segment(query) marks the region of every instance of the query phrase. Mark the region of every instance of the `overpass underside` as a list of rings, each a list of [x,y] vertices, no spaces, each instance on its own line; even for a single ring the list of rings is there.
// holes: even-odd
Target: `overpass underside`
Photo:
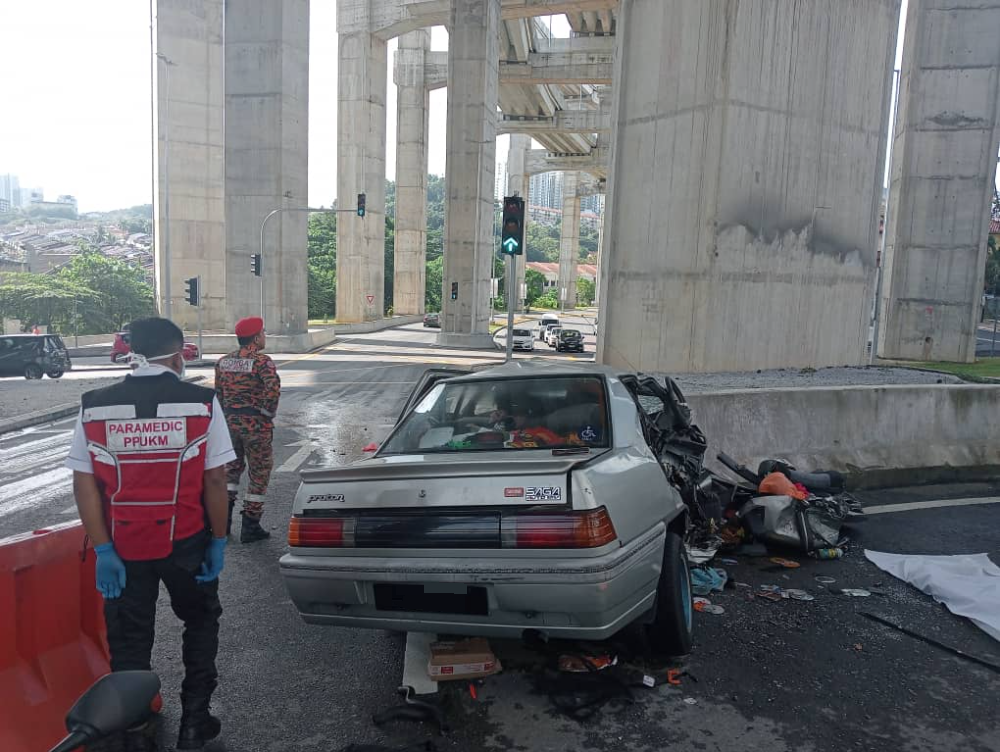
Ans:
[[[878,276],[879,226],[899,0],[380,0],[338,0],[338,196],[343,204],[366,192],[368,216],[342,215],[338,224],[337,317],[341,322],[379,319],[390,301],[397,315],[424,312],[429,91],[448,86],[445,256],[441,337],[446,342],[487,345],[494,236],[495,137],[511,133],[507,191],[526,196],[532,173],[566,171],[559,287],[574,292],[581,196],[607,192],[607,209],[601,235],[599,361],[647,371],[710,371],[864,363]],[[196,14],[185,0],[157,0],[157,62],[157,248],[170,248],[173,318],[188,324],[195,311],[182,304],[183,279],[197,273],[205,279],[207,326],[220,329],[260,307],[260,292],[247,258],[260,249],[259,222],[273,208],[306,206],[309,0],[207,0]],[[878,351],[899,357],[969,359],[973,351],[993,170],[999,145],[1000,46],[1000,0],[959,7],[937,0],[911,0],[881,289]],[[305,214],[286,213],[269,222],[264,244],[264,305],[270,331],[293,334],[306,326]],[[397,36],[400,44],[392,69],[398,90],[394,300],[384,301],[387,42]],[[537,17],[565,12],[574,35],[554,40]],[[449,51],[431,51],[429,28],[448,27]],[[158,251],[158,292],[165,296],[163,257]],[[524,281],[523,257],[517,261],[518,289]]]

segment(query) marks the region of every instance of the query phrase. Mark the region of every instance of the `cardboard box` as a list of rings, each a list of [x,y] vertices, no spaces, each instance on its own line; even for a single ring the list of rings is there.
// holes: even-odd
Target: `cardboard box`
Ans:
[[[499,672],[501,667],[485,638],[473,638],[459,641],[432,643],[430,647],[431,654],[428,664],[428,674],[433,681],[467,680],[485,677]]]

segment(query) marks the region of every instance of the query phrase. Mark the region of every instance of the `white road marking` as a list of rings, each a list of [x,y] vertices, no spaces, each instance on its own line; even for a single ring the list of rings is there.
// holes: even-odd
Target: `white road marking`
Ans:
[[[936,500],[865,507],[864,510],[867,515],[879,514],[961,506],[995,504],[1000,503],[1000,497],[984,497],[980,498],[966,498],[943,500]]]
[[[310,456],[315,449],[311,440],[305,439],[285,445],[291,447],[295,446],[300,447],[288,460],[275,470],[275,472],[296,472],[299,468]]]

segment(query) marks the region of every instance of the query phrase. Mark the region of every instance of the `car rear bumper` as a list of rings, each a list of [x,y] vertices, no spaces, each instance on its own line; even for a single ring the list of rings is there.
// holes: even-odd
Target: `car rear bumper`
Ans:
[[[379,550],[378,555],[304,555],[294,551],[281,558],[280,567],[288,592],[305,622],[313,624],[500,637],[519,637],[527,630],[536,630],[554,636],[579,639],[605,639],[654,607],[656,585],[662,564],[665,527],[662,523],[628,544],[596,557],[574,557],[571,551],[557,558],[548,555],[533,558],[529,551],[517,558],[490,557],[488,550],[429,557],[426,552]],[[417,585],[430,592],[471,593],[474,588],[488,606],[487,614],[449,613],[380,609],[376,603],[376,585]]]

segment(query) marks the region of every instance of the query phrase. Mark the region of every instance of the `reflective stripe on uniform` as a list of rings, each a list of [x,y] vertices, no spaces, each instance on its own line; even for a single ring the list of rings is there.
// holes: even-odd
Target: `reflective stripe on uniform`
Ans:
[[[163,403],[157,406],[157,417],[197,417],[201,416],[206,417],[210,416],[209,405],[202,403]]]
[[[132,419],[136,417],[136,409],[134,405],[130,404],[123,404],[121,405],[114,405],[93,407],[84,409],[83,414],[82,421],[87,422],[120,419]]]

